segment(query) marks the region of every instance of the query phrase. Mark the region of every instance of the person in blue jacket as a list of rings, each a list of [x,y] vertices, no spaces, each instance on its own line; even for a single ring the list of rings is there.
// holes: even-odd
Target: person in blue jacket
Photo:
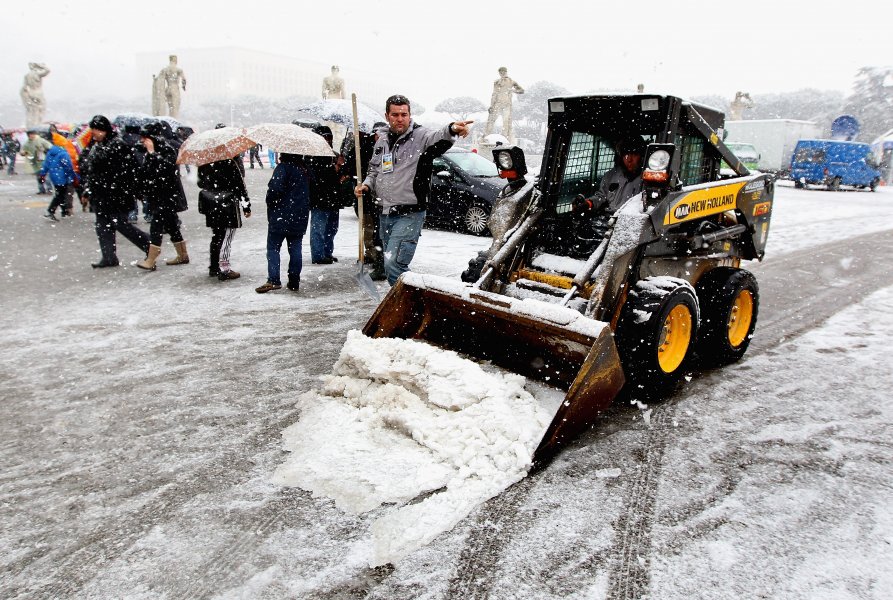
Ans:
[[[287,242],[289,256],[287,289],[298,292],[302,267],[302,241],[308,226],[310,211],[310,188],[313,175],[302,156],[280,152],[279,161],[270,180],[266,197],[268,221],[267,248],[268,277],[266,283],[255,289],[258,294],[281,289],[280,266],[280,252],[283,241]]]
[[[75,183],[77,179],[70,156],[66,150],[60,146],[53,145],[47,152],[42,166],[38,174],[40,178],[49,177],[55,189],[54,197],[50,203],[44,216],[48,219],[54,221],[58,220],[55,215],[56,208],[61,206],[61,215],[65,217],[70,216]]]

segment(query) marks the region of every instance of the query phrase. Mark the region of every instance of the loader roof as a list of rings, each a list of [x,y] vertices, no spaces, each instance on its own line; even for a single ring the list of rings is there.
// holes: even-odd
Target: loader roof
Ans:
[[[694,108],[713,129],[723,127],[725,115],[715,108],[689,101],[675,96],[652,94],[614,94],[612,95],[586,95],[558,97],[549,99],[549,128],[569,128],[575,131],[584,131],[613,138],[621,131],[636,131],[637,133],[657,135],[666,128],[670,111],[676,106],[682,107],[682,120],[686,118],[688,107]]]

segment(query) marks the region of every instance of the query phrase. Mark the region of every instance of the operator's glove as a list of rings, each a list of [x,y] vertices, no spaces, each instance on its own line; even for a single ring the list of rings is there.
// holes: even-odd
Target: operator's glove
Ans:
[[[588,198],[581,194],[577,195],[572,202],[572,212],[576,213],[597,211],[602,209],[607,203],[607,198],[601,193],[597,192],[593,196]]]

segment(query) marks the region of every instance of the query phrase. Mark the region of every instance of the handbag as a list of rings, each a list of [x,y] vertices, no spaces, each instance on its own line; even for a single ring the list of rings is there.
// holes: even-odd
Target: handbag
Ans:
[[[225,214],[238,211],[238,204],[235,193],[230,191],[224,191],[214,192],[207,190],[201,190],[199,194],[198,211],[201,214],[207,215],[216,213]]]

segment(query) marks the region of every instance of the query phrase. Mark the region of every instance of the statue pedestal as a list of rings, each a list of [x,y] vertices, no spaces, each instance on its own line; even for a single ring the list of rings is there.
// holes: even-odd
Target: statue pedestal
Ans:
[[[481,139],[477,146],[478,154],[491,161],[493,160],[492,150],[496,147],[502,145],[512,145],[509,139],[502,135],[493,133],[486,135]]]

